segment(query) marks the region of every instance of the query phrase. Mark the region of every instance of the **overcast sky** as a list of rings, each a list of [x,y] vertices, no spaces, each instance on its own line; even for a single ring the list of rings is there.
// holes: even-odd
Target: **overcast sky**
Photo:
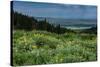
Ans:
[[[39,17],[46,17],[59,18],[74,19],[96,19],[97,17],[96,18],[97,14],[96,16],[97,12],[97,7],[95,6],[83,5],[79,5],[65,4],[56,4],[44,3],[30,2],[16,1],[13,2],[13,7],[14,11],[20,12],[21,13],[26,14],[30,16]]]

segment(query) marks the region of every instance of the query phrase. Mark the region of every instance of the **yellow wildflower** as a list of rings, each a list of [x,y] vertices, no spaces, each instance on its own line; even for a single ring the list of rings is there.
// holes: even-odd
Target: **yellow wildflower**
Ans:
[[[37,48],[37,46],[33,45],[32,48]]]

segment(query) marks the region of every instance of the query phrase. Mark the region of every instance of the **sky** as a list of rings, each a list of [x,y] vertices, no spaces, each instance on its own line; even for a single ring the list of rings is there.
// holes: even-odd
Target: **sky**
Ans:
[[[96,6],[88,5],[81,5],[67,4],[61,4],[47,3],[34,2],[30,2],[18,1],[13,1],[13,10],[20,13],[35,17],[46,17],[57,18],[72,19],[96,19],[97,17],[97,7]]]

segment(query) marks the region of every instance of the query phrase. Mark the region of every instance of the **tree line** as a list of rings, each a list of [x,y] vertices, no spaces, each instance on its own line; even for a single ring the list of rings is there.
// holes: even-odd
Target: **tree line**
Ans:
[[[58,34],[62,34],[66,32],[70,32],[77,33],[73,30],[68,29],[61,27],[61,25],[60,24],[56,25],[50,24],[46,19],[45,17],[44,20],[41,20],[39,21],[33,17],[31,17],[27,15],[22,14],[17,12],[12,11],[11,14],[12,25],[13,29],[17,29],[30,31],[35,29],[36,30],[44,30],[50,32],[57,33]],[[82,33],[92,33],[97,34],[97,25],[96,27],[92,27],[92,28],[81,31],[79,32]]]
[[[65,33],[67,31],[65,30],[70,31],[66,29],[67,28],[62,28],[60,24],[56,25],[50,24],[46,19],[46,18],[43,20],[39,21],[33,17],[30,17],[26,15],[24,15],[20,13],[12,11],[12,15],[11,13],[12,17],[12,23],[13,29],[19,29],[28,30],[26,31],[35,30],[33,29],[38,30],[44,30],[49,32],[53,32],[59,34]]]

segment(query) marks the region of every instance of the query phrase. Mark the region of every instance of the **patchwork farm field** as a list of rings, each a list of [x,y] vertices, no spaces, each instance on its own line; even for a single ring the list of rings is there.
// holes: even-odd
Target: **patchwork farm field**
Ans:
[[[58,34],[45,31],[34,30],[30,31],[19,30],[15,30],[14,32],[13,30],[13,41],[12,45],[13,57],[11,58],[13,58],[12,62],[13,60],[13,64],[14,66],[21,65],[29,65],[46,64],[50,64],[67,63],[77,62],[92,61],[96,61],[97,59],[97,36],[96,34],[80,33],[69,33],[71,32],[67,33],[67,32],[63,34]]]

